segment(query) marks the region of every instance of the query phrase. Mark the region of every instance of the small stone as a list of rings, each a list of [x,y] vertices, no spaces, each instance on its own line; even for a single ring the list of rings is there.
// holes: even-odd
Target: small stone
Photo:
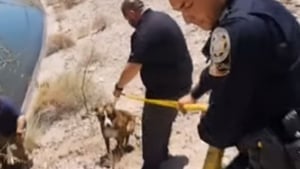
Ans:
[[[103,77],[99,77],[98,80],[100,82],[104,82],[104,78]]]
[[[97,67],[95,66],[88,66],[90,67],[86,70],[89,72],[93,72],[96,71]]]
[[[75,150],[75,153],[78,155],[83,155],[83,153],[79,150]]]

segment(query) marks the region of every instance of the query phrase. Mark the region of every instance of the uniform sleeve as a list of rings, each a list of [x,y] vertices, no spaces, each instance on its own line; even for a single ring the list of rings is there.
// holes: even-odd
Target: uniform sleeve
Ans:
[[[14,133],[16,130],[16,128],[17,120],[20,114],[20,112],[11,100],[8,99],[3,97],[0,97],[1,106],[0,107],[0,133],[6,136],[7,136]]]
[[[201,73],[200,78],[198,83],[193,89],[191,93],[191,94],[194,99],[198,99],[204,94],[209,91],[212,87],[210,84],[210,80],[208,79],[209,77],[209,67],[206,67]]]
[[[148,44],[150,40],[149,34],[146,30],[142,30],[142,32],[135,32],[132,37],[131,40],[131,53],[129,57],[128,62],[134,63],[138,63],[143,64],[145,61],[147,56],[147,52]]]
[[[267,44],[270,43],[268,37],[269,36],[267,28],[264,22],[257,18],[253,18],[250,20],[241,20],[231,24],[225,28],[229,34],[231,46],[230,52],[231,62],[230,72],[224,81],[219,91],[218,96],[209,107],[207,114],[202,118],[198,127],[198,131],[201,138],[202,139],[209,144],[221,148],[223,148],[235,145],[242,136],[247,127],[248,121],[249,119],[253,118],[250,110],[255,88],[259,85],[260,77],[260,73],[258,68],[260,64],[263,64],[263,58],[267,48]]]
[[[7,112],[9,114],[13,114],[15,116],[19,116],[21,113],[17,108],[15,105],[15,103],[11,100],[5,97],[0,97],[1,107],[1,112]]]
[[[202,53],[206,59],[206,64],[209,60],[209,54],[210,56],[209,52],[209,48],[211,39],[210,35],[204,46],[202,49]]]

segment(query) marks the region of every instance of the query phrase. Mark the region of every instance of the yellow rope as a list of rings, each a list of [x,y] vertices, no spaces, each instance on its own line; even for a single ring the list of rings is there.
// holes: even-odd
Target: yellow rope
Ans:
[[[121,94],[124,96],[130,99],[134,100],[151,104],[167,107],[178,109],[179,107],[178,102],[173,100],[169,100],[155,99],[144,98],[136,96],[124,94]],[[203,112],[207,111],[208,107],[208,105],[203,103],[197,103],[193,104],[188,104],[184,105],[184,109],[188,112],[199,112],[199,111]]]
[[[222,159],[224,152],[223,150],[215,148],[216,147],[209,146],[204,164],[202,169],[221,169]],[[152,99],[144,98],[136,96],[124,94],[121,95],[124,96],[130,99],[134,100],[151,104],[178,109],[179,108],[178,103],[177,101],[171,100]],[[188,112],[198,112],[200,111],[204,113],[207,111],[208,107],[208,105],[203,103],[197,103],[193,104],[188,104],[184,105],[184,109]]]
[[[222,167],[222,159],[224,154],[224,150],[216,148],[217,147],[209,146],[207,152],[206,156],[202,169],[221,169]]]

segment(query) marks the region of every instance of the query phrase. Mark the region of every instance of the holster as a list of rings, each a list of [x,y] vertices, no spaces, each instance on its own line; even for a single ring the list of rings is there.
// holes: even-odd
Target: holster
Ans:
[[[290,141],[288,142],[284,145],[289,158],[291,162],[295,169],[300,169],[300,123],[299,110],[298,112],[294,110],[287,114],[283,120],[283,124],[287,135]]]
[[[300,169],[300,137],[299,133],[300,129],[300,119],[297,112],[291,110],[282,120],[285,132],[285,136],[289,137],[290,141],[286,142],[279,138],[283,138],[277,135],[272,129],[266,128],[256,133],[254,133],[245,137],[240,141],[238,145],[240,149],[247,150],[249,155],[249,161],[251,165],[254,169]]]
[[[293,166],[294,166],[294,169],[300,169],[300,141],[299,139],[291,143],[286,144],[285,147],[286,151],[288,154],[290,161],[291,161]]]
[[[245,137],[243,138],[239,144],[240,149],[247,149],[249,156],[249,162],[251,166],[255,169],[294,169],[290,162],[284,146],[275,134],[269,129],[263,129],[263,130]]]

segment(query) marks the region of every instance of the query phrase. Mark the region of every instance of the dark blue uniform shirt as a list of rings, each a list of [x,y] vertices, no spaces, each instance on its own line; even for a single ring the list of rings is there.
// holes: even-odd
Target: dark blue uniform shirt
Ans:
[[[216,77],[209,74],[209,67],[206,67],[201,73],[200,78],[198,83],[192,91],[191,93],[193,98],[195,99],[199,99],[205,93],[210,91],[209,103],[212,103],[213,98],[218,96],[216,96],[216,95],[220,85],[221,85],[223,80],[224,80],[225,76],[220,77]]]
[[[164,13],[147,9],[144,13],[141,20],[131,38],[131,54],[129,58],[129,62],[142,64],[141,75],[142,81],[146,88],[146,97],[151,98],[170,99],[179,97],[189,92],[192,84],[192,75],[193,67],[191,58],[182,32],[177,23],[168,15]]]
[[[281,118],[291,109],[300,107],[299,101],[300,91],[300,68],[299,63],[300,51],[300,30],[299,25],[294,17],[280,4],[273,0],[233,0],[228,3],[224,17],[221,18],[217,26],[226,30],[230,38],[230,50],[228,56],[230,59],[230,72],[224,80],[222,85],[218,91],[218,97],[213,99],[206,115],[202,119],[198,127],[199,134],[202,139],[211,145],[222,148],[236,145],[240,139],[246,135],[264,128],[269,127],[279,131]]]
[[[20,111],[18,110],[13,102],[7,98],[3,97],[0,97],[0,135],[5,136],[9,136],[15,133],[17,125],[17,121],[20,114]]]

